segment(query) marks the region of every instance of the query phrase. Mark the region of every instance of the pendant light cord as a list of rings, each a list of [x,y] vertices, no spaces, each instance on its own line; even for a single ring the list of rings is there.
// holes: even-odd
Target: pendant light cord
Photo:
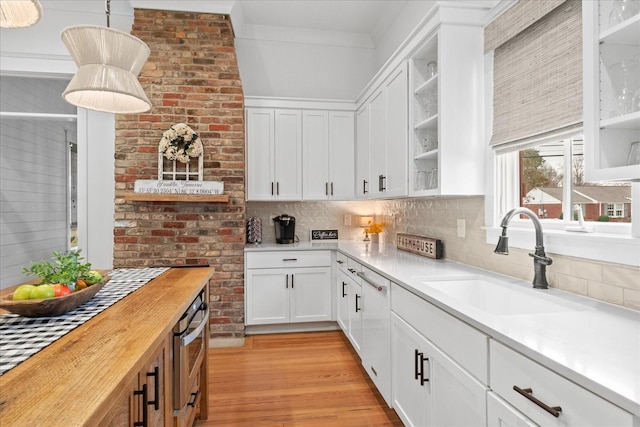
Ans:
[[[105,0],[105,9],[107,26],[109,29],[110,25],[110,1],[112,0]]]

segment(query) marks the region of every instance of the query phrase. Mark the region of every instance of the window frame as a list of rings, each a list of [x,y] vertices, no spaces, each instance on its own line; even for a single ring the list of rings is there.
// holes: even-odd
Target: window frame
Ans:
[[[588,222],[587,224],[595,229],[593,233],[571,232],[565,230],[566,226],[578,224],[572,218],[570,203],[565,203],[562,222],[556,219],[541,219],[543,230],[545,249],[548,253],[640,267],[640,223],[618,223]],[[519,181],[519,157],[518,152],[497,155],[491,148],[487,147],[487,185],[485,203],[486,244],[496,245],[502,230],[499,225],[503,216],[508,210],[520,206]],[[533,251],[535,244],[535,231],[531,220],[515,218],[509,224],[509,243],[511,247]],[[640,183],[632,183],[632,212],[640,212]],[[564,212],[568,208],[570,212]]]

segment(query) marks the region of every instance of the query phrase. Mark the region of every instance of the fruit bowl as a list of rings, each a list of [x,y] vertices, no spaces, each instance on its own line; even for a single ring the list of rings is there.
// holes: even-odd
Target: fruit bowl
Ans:
[[[35,299],[12,301],[13,293],[6,294],[0,298],[0,308],[25,317],[44,317],[57,316],[65,313],[83,304],[95,296],[104,286],[109,281],[109,277],[105,276],[103,281],[87,287],[87,288],[74,292],[68,295],[46,299]]]

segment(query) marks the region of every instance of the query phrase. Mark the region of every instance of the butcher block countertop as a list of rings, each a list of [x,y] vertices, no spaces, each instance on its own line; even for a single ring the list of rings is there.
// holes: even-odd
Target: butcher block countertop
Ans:
[[[23,426],[55,425],[66,426],[96,425],[106,414],[116,398],[124,392],[129,379],[143,368],[143,364],[162,343],[199,291],[205,287],[214,272],[214,268],[175,268],[167,271],[12,369],[0,377],[0,425]],[[11,292],[3,289],[2,293]]]

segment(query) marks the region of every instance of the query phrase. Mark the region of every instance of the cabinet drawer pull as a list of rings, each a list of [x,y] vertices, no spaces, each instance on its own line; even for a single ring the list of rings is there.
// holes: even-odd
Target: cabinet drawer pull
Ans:
[[[358,304],[360,297],[361,299],[360,295],[356,294],[355,297],[355,311],[356,313],[360,311],[361,311],[361,309]]]
[[[342,284],[342,297],[346,297],[347,296],[345,288],[346,288],[347,285],[348,284],[343,281]]]
[[[133,392],[134,396],[142,396],[142,421],[135,421],[133,424],[134,427],[148,427],[148,421],[147,414],[148,412],[146,408],[148,405],[147,384],[143,384],[141,390],[136,390]]]
[[[191,393],[192,400],[186,404],[189,406],[194,407],[195,407],[200,393],[200,390]]]
[[[159,392],[160,394],[159,385],[159,368],[160,367],[156,366],[153,372],[147,372],[146,376],[149,377],[154,376],[154,399],[147,402],[150,406],[152,405],[156,411],[159,410]]]
[[[338,260],[336,262],[341,265],[344,264],[344,261]]]
[[[284,262],[297,261],[297,258],[285,258],[281,260]]]
[[[351,268],[347,268],[349,269],[347,270],[353,274],[356,273],[356,270]]]
[[[551,407],[546,404],[533,396],[533,392],[531,388],[525,388],[523,389],[515,385],[514,384],[513,389],[520,394],[555,417],[559,417],[560,413],[562,410],[560,406]]]
[[[387,289],[387,287],[383,285],[379,285],[365,277],[365,273],[363,272],[357,272],[356,275],[362,279],[368,284],[375,288],[378,292],[386,293]]]

